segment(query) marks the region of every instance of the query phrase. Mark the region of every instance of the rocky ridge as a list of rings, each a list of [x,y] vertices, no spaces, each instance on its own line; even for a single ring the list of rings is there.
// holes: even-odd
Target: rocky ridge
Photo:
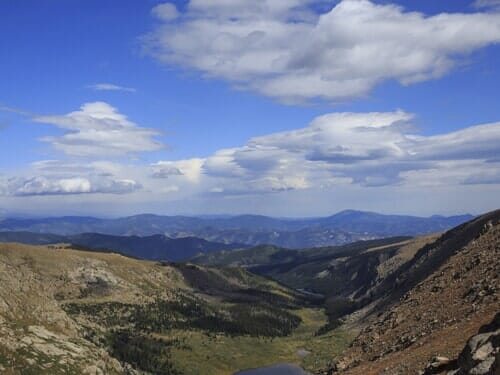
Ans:
[[[411,261],[402,266],[404,272],[395,273],[393,290],[374,304],[362,324],[365,326],[346,352],[330,369],[329,373],[368,374],[410,374],[426,367],[430,358],[457,358],[467,339],[475,334],[481,326],[491,321],[500,308],[499,272],[500,268],[500,212],[496,211],[457,228],[445,234],[435,242],[422,248]]]

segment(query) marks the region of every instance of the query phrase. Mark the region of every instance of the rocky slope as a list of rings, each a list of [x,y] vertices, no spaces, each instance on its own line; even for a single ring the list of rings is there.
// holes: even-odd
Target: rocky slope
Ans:
[[[373,292],[377,299],[361,313],[357,312],[357,324],[364,327],[345,354],[331,366],[329,373],[366,374],[415,374],[424,369],[432,358],[445,362],[450,358],[457,358],[468,338],[475,334],[482,325],[489,323],[500,310],[500,290],[499,286],[500,263],[500,211],[496,211],[453,229],[418,251],[413,258],[384,280]]]

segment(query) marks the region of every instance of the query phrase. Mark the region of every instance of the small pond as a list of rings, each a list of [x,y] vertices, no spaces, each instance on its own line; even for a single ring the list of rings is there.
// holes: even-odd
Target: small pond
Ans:
[[[239,371],[233,375],[310,375],[299,367],[293,365],[285,364],[279,364],[272,366],[254,369]]]

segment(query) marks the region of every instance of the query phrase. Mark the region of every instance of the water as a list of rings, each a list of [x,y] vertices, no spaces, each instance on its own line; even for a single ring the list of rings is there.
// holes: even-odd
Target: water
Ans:
[[[302,369],[296,366],[291,365],[287,364],[281,364],[272,366],[254,369],[239,371],[233,375],[311,375]]]

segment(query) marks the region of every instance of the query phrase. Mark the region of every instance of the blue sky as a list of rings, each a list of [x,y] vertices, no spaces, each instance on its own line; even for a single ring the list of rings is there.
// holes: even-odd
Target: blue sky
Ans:
[[[417,214],[480,212],[498,207],[500,138],[498,100],[500,49],[500,20],[498,1],[334,1],[286,0],[281,8],[270,0],[246,1],[195,0],[169,3],[147,0],[102,1],[51,0],[43,1],[5,1],[0,4],[0,67],[0,206],[5,214],[89,214],[109,216],[142,212],[202,214],[215,213],[260,213],[279,216],[323,215],[346,208]],[[356,128],[372,128],[379,135],[358,137]],[[110,139],[119,139],[109,148]]]

